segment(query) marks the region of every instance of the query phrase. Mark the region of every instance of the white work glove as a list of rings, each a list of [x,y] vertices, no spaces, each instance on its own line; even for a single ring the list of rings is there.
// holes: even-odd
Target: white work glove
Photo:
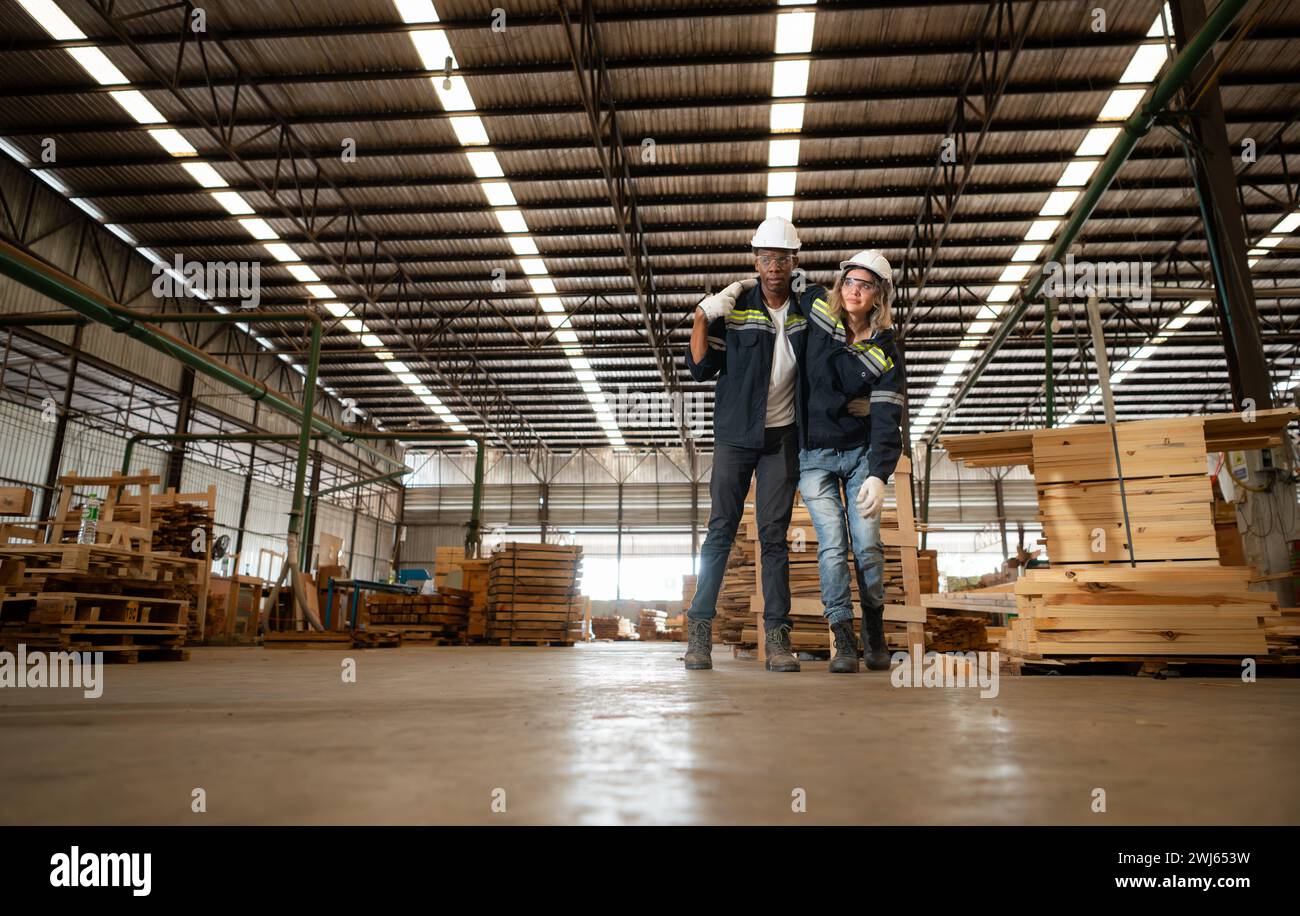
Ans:
[[[849,413],[855,417],[866,417],[870,415],[870,396],[866,396],[850,400],[846,406]]]
[[[878,516],[883,507],[885,484],[883,480],[875,476],[867,478],[859,490],[856,497],[856,505],[863,518],[872,518]]]
[[[697,306],[709,322],[726,315],[734,308],[736,299],[744,292],[757,284],[757,279],[750,278],[746,280],[734,282],[717,293],[704,299]]]

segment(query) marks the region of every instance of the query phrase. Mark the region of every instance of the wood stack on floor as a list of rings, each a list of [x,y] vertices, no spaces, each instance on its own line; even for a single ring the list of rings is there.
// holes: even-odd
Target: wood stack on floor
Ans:
[[[431,645],[460,644],[465,641],[472,593],[459,589],[446,587],[438,593],[433,595],[420,594],[410,595],[386,593],[375,593],[367,596],[367,629],[380,629],[395,632],[400,635],[403,644],[422,644]]]
[[[13,652],[20,643],[32,649],[56,651],[103,651],[107,661],[184,660],[189,601],[176,593],[193,590],[198,582],[201,562],[106,545],[53,544],[0,546],[0,645]]]
[[[892,480],[892,496],[882,514],[880,527],[884,553],[885,629],[889,648],[906,649],[910,644],[923,644],[925,612],[920,603],[921,594],[917,556],[918,538],[913,519],[911,469],[910,459],[901,457]],[[794,507],[786,541],[790,544],[791,640],[795,649],[830,653],[830,637],[821,597],[817,534],[808,509],[800,499]],[[754,585],[749,598],[748,613],[740,634],[740,646],[756,648],[760,661],[765,655],[762,637],[761,553],[757,558]],[[850,597],[859,643],[861,607],[851,551],[846,562],[849,575]],[[758,527],[752,510],[747,508],[740,537],[758,554]]]
[[[0,644],[9,651],[24,643],[30,649],[65,651],[104,651],[106,660],[133,662],[140,660],[183,660],[189,656],[184,647],[194,605],[206,605],[211,513],[205,528],[202,514],[188,507],[176,507],[177,495],[151,493],[160,480],[155,474],[92,476],[67,475],[59,478],[62,490],[54,519],[15,533],[38,543],[0,545]],[[94,543],[78,543],[82,493],[91,488],[108,489],[101,503]],[[180,556],[192,552],[189,538],[181,545],[177,525],[192,523],[206,532],[198,545],[204,549],[198,557]],[[201,497],[215,503],[215,487]],[[156,502],[162,505],[163,513],[156,516]],[[139,493],[127,496],[128,487]]]
[[[919,589],[921,594],[933,594],[939,592],[939,579],[937,557],[937,549],[927,549],[917,551]]]
[[[596,639],[607,639],[611,640],[620,638],[620,621],[627,619],[617,615],[605,615],[591,617],[593,634]]]
[[[487,593],[490,559],[466,559],[463,547],[437,547],[435,551],[434,582],[439,592],[444,592],[451,582],[459,581],[457,588],[470,594],[470,598],[465,635],[470,642],[486,639],[487,627]]]
[[[1106,424],[944,438],[950,457],[980,467],[1029,464],[1038,489],[1039,513],[1051,568],[1027,570],[1014,586],[1017,616],[1006,631],[1001,647],[1014,664],[1041,659],[1102,660],[1133,656],[1170,658],[1263,656],[1268,652],[1264,620],[1280,617],[1273,592],[1250,590],[1251,568],[1220,565],[1206,452],[1276,445],[1279,431],[1298,414],[1297,410],[1259,411],[1249,424],[1238,414],[1120,423],[1116,428],[1136,568],[1129,566],[1129,548],[1110,428]]]
[[[757,573],[757,541],[745,538],[743,527],[735,541],[729,556],[724,578],[719,591],[715,606],[715,617],[713,629],[713,642],[730,644],[741,643],[741,630],[751,620],[750,601],[758,586]],[[745,521],[741,524],[752,523],[753,511],[751,507],[745,509]]]
[[[692,602],[696,591],[698,577],[695,575],[684,575],[682,578],[682,603],[683,613],[689,611]]]
[[[488,578],[487,639],[507,645],[527,645],[546,644],[571,646],[582,637],[582,598],[577,594],[582,547],[547,544],[510,542],[492,555]]]
[[[666,626],[667,612],[663,610],[651,609],[641,609],[637,629],[639,639],[643,641],[650,641],[667,639],[667,630]]]

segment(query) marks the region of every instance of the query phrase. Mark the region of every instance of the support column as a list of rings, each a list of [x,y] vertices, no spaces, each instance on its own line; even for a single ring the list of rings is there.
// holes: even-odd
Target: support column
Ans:
[[[549,515],[549,485],[545,482],[540,482],[538,516],[540,534],[540,542],[544,544],[547,543],[547,538]]]
[[[185,366],[182,370],[179,392],[176,426],[174,432],[178,435],[189,435],[193,401],[193,394],[196,374],[193,368]],[[181,492],[181,480],[186,448],[185,442],[174,442],[168,458],[163,484],[164,490],[171,488],[178,492]]]
[[[38,518],[42,521],[47,520],[50,516],[54,491],[58,479],[71,404],[79,363],[80,348],[84,325],[78,324],[74,331],[65,387],[55,425],[54,436],[46,471]]]
[[[691,532],[692,568],[694,573],[698,575],[699,549],[699,506],[698,475],[698,451],[693,448],[688,451],[688,466],[691,483]]]
[[[235,553],[242,558],[242,554],[245,537],[245,531],[251,496],[251,488],[256,457],[256,442],[249,442],[249,470],[244,480],[238,524]],[[251,423],[254,430],[258,427],[260,403],[254,402],[253,414]],[[235,569],[235,574],[239,574],[239,570]]]
[[[315,541],[316,522],[321,508],[317,500],[313,499],[307,504],[312,507],[303,530],[303,538],[301,570],[304,574],[312,567],[312,552]],[[308,492],[314,496],[320,490],[320,479],[323,462],[319,450],[314,450],[312,457],[312,467]]]
[[[616,556],[616,611],[621,598],[621,568],[624,510],[624,483],[619,480],[617,492],[617,533]]]
[[[1258,315],[1247,260],[1248,245],[1237,192],[1232,153],[1229,145],[1218,82],[1203,91],[1192,107],[1189,122],[1190,133],[1200,147],[1199,155],[1193,155],[1194,171],[1216,283],[1235,406],[1240,410],[1244,398],[1252,398],[1257,409],[1273,407],[1272,388],[1261,340]],[[1201,29],[1207,20],[1204,0],[1172,0],[1171,7],[1176,44],[1180,52]],[[1214,55],[1208,53],[1194,71],[1189,85],[1196,88],[1214,71]]]
[[[1006,517],[1004,496],[1003,477],[999,474],[994,477],[994,488],[997,518],[1001,540],[1002,550],[1004,561],[1009,558],[1009,549],[1006,525]]]

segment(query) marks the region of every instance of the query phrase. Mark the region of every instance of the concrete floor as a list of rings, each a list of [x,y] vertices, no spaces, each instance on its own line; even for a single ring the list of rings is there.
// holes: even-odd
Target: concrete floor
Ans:
[[[714,672],[684,672],[680,644],[603,643],[567,649],[482,647],[353,651],[196,649],[190,662],[106,666],[104,696],[85,701],[77,690],[0,689],[0,822],[8,824],[361,824],[455,823],[706,824],[986,824],[1299,823],[1300,680],[1156,679],[1127,677],[1002,678],[997,699],[980,699],[977,689],[893,689],[886,672],[831,677],[822,663],[806,663],[801,674],[777,675],[719,650]],[[206,790],[207,814],[191,813],[193,788]],[[357,659],[357,683],[342,683],[343,658]],[[1107,792],[1107,813],[1091,813],[1092,791]],[[806,813],[792,812],[794,790],[805,790]],[[504,790],[506,812],[492,812],[494,791]]]

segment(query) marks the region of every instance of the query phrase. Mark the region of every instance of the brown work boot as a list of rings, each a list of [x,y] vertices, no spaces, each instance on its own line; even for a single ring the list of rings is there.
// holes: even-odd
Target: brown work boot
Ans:
[[[765,647],[766,657],[765,666],[767,670],[782,672],[800,672],[800,663],[792,653],[789,639],[790,627],[789,623],[783,623],[766,629]]]
[[[697,620],[688,618],[688,647],[684,658],[686,670],[710,670],[712,666],[711,656],[712,634],[712,620]]]
[[[859,669],[859,657],[857,647],[857,638],[854,632],[852,620],[848,619],[831,625],[830,629],[834,637],[835,654],[829,665],[829,672],[834,673],[857,673]]]
[[[887,648],[883,626],[883,608],[868,608],[864,604],[862,620],[862,641],[867,669],[875,671],[889,670],[891,657]]]

